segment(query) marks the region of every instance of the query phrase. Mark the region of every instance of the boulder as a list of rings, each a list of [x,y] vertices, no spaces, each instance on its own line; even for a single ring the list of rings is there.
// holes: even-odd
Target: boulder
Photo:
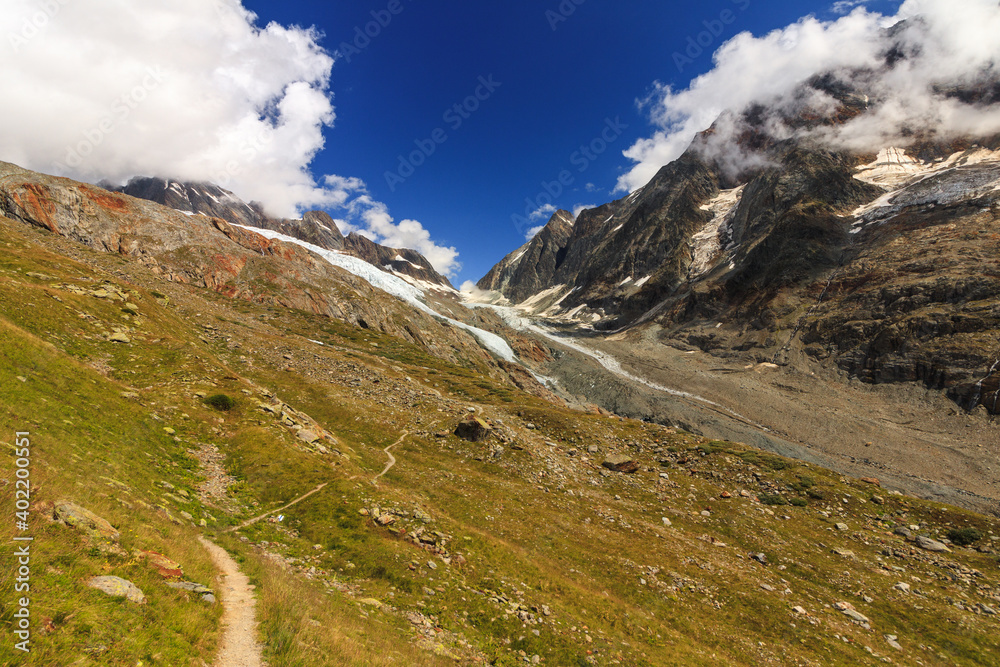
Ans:
[[[300,429],[297,434],[298,438],[309,444],[312,444],[316,442],[320,439],[320,436],[313,431],[308,429]]]
[[[922,549],[933,552],[947,552],[951,550],[943,543],[933,539],[923,536],[918,536],[915,540],[915,544]]]
[[[167,586],[175,589],[187,591],[202,595],[214,592],[209,588],[196,582],[184,581],[179,582],[168,582]]]
[[[136,558],[145,559],[163,578],[179,578],[183,575],[182,566],[176,562],[159,553],[147,551],[140,551],[136,553]]]
[[[123,597],[132,602],[138,604],[144,604],[146,600],[145,596],[141,590],[130,581],[118,577],[110,576],[97,576],[88,580],[87,585],[114,597]]]
[[[54,510],[54,518],[66,525],[79,529],[89,536],[116,542],[120,539],[120,534],[108,521],[86,509],[66,500],[61,500],[56,502]]]
[[[457,437],[470,442],[484,442],[491,436],[493,429],[483,420],[477,417],[473,417],[459,423],[454,432]]]
[[[857,611],[850,603],[843,602],[839,602],[834,605],[834,607],[846,616],[859,623],[864,624],[870,623],[870,620],[865,616]]]
[[[626,455],[611,455],[606,458],[602,464],[603,467],[611,471],[629,474],[633,474],[639,470],[639,464],[633,459]]]

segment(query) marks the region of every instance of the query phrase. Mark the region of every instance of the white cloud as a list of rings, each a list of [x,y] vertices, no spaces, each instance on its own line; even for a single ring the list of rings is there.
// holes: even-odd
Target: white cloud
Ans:
[[[530,228],[525,234],[525,239],[530,242],[543,228],[544,230],[545,225],[540,225],[535,227]]]
[[[547,220],[558,210],[557,207],[551,204],[545,204],[530,213],[528,217],[530,221],[543,220]]]
[[[113,0],[4,0],[0,21],[0,86],[7,101],[0,129],[0,158],[31,169],[92,182],[103,180],[120,183],[135,175],[215,182],[248,201],[260,201],[271,215],[293,217],[310,208],[351,208],[350,199],[365,190],[363,182],[332,175],[318,184],[308,168],[324,144],[323,132],[336,119],[329,84],[335,59],[321,47],[317,30],[271,23],[262,28],[239,0],[144,0],[136,4]],[[375,233],[381,238],[422,251],[444,273],[457,267],[454,250],[435,246],[421,225],[408,219],[394,226],[389,218]]]
[[[461,269],[457,248],[440,246],[431,240],[430,233],[419,221],[406,219],[395,223],[385,204],[372,199],[365,189],[364,183],[355,179],[348,179],[347,183],[340,188],[351,198],[344,206],[349,216],[348,220],[338,220],[338,225],[344,233],[356,232],[384,245],[391,247],[413,249],[421,253],[439,273],[452,277]]]
[[[572,210],[574,221],[578,218],[581,212],[587,209],[597,208],[599,206],[596,204],[576,204]]]
[[[867,5],[870,0],[839,0],[831,6],[831,11],[836,14],[841,15],[847,14],[858,6]]]
[[[987,134],[1000,131],[1000,117],[995,110],[963,104],[940,94],[939,86],[963,82],[995,69],[1000,62],[1000,42],[994,37],[1000,30],[1000,8],[995,0],[906,0],[895,16],[888,17],[859,8],[836,21],[822,22],[811,16],[759,38],[743,32],[724,44],[714,55],[714,68],[681,91],[658,83],[653,94],[644,102],[657,129],[652,137],[638,141],[624,153],[637,164],[618,181],[618,190],[632,191],[646,184],[662,166],[676,159],[688,148],[697,133],[707,129],[726,111],[741,111],[754,102],[776,107],[807,104],[819,109],[832,101],[818,94],[805,101],[794,95],[801,85],[816,74],[874,69],[877,73],[866,83],[871,95],[871,111],[840,125],[809,133],[835,147],[874,149],[890,142],[902,142],[915,129],[922,129],[944,138],[965,134]],[[883,67],[885,51],[890,45],[884,28],[917,15],[899,38],[913,55],[890,69]],[[802,134],[773,119],[768,129],[777,137]],[[724,122],[710,144],[733,146],[726,138]],[[726,158],[744,159],[730,154]]]

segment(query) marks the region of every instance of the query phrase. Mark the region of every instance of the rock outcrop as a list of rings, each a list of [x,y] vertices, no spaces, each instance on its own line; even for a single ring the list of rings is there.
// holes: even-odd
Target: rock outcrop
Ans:
[[[505,258],[478,285],[499,292],[531,314],[615,333],[649,326],[662,342],[686,349],[697,348],[725,358],[801,366],[816,362],[839,369],[867,383],[916,383],[945,392],[964,409],[983,408],[1000,415],[1000,306],[1000,240],[995,229],[1000,216],[1000,136],[973,136],[946,140],[913,140],[907,147],[871,146],[870,152],[835,149],[794,137],[771,135],[771,122],[777,117],[790,128],[832,127],[868,112],[871,102],[862,73],[850,81],[834,76],[816,77],[803,85],[800,96],[825,95],[832,103],[825,113],[794,105],[748,109],[727,116],[697,139],[679,159],[661,169],[649,184],[623,199],[580,213],[572,227],[559,214],[533,241]],[[995,84],[979,82],[947,93],[977,104],[997,104],[988,93]]]
[[[129,181],[126,185],[109,189],[141,199],[155,202],[190,215],[202,215],[221,219],[235,225],[271,230],[312,244],[328,250],[342,251],[360,258],[379,268],[436,286],[452,288],[448,279],[435,271],[428,260],[414,250],[390,248],[353,233],[345,239],[337,224],[327,213],[320,211],[307,211],[299,221],[272,217],[256,202],[246,203],[231,192],[211,183],[183,183],[169,179],[138,177]]]

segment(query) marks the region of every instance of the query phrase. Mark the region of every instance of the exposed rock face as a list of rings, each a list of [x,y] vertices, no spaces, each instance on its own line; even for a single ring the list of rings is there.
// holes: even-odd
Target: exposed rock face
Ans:
[[[832,77],[816,77],[805,88],[831,97],[839,105],[824,117],[804,108],[780,111],[750,108],[725,120],[739,125],[731,144],[720,145],[715,127],[697,138],[689,150],[629,197],[580,214],[568,235],[552,234],[503,259],[478,285],[496,290],[535,315],[572,321],[610,332],[651,325],[666,344],[698,348],[720,356],[786,364],[825,363],[869,383],[915,382],[944,391],[966,410],[981,406],[1000,415],[1000,306],[1000,241],[995,228],[1000,216],[1000,137],[970,137],[946,142],[920,141],[906,147],[872,146],[870,153],[839,152],[802,140],[777,138],[768,134],[768,119],[780,112],[787,127],[833,126],[866,112],[869,105],[862,75],[854,85]],[[994,84],[980,83],[948,92],[977,104],[994,104]],[[720,156],[742,155],[746,164],[738,169]],[[524,251],[519,263],[535,257],[540,266],[527,268],[513,262]]]
[[[231,224],[222,219],[183,213],[152,202],[65,179],[50,177],[0,162],[0,215],[58,234],[98,250],[131,257],[168,281],[206,287],[227,296],[325,315],[415,342],[441,358],[457,361],[460,356],[500,371],[494,360],[465,332],[449,327],[372,287],[369,283],[333,265],[298,245],[283,243]]]
[[[547,288],[551,283],[556,271],[563,262],[565,255],[564,251],[572,232],[574,221],[572,214],[564,210],[558,210],[550,219],[544,228],[540,231],[526,244],[508,255],[480,280],[477,286],[481,289],[501,292],[512,301],[519,302],[523,301],[532,295]]]
[[[61,500],[55,503],[54,510],[54,518],[68,526],[73,527],[92,537],[117,543],[120,537],[119,532],[106,520],[92,512],[69,501]]]
[[[346,240],[333,219],[323,211],[311,211],[304,214],[301,221],[269,217],[258,203],[247,204],[232,193],[216,185],[208,183],[182,183],[168,179],[137,177],[131,180],[127,185],[112,189],[137,198],[155,202],[179,211],[219,218],[232,224],[271,230],[302,240],[328,250],[343,251],[358,257],[380,268],[431,284],[452,287],[447,278],[436,272],[426,258],[414,250],[389,248],[352,233]]]
[[[390,248],[376,243],[358,233],[350,233],[343,243],[343,250],[372,264],[385,270],[432,285],[439,285],[451,287],[451,283],[446,278],[435,271],[427,259],[414,250]]]

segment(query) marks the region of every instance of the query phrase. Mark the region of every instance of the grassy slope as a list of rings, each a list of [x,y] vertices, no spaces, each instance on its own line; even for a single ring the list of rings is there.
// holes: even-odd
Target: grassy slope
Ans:
[[[930,535],[967,523],[1000,535],[989,519],[923,501],[887,495],[884,506],[871,502],[878,488],[729,443],[712,443],[662,427],[566,411],[447,363],[396,339],[309,315],[237,302],[204,291],[162,283],[118,257],[81,252],[82,265],[39,247],[70,248],[45,234],[0,221],[0,315],[0,440],[12,441],[14,430],[32,430],[35,438],[34,478],[42,500],[71,497],[119,527],[124,547],[158,550],[183,563],[190,579],[211,583],[211,563],[193,539],[199,529],[187,522],[175,525],[156,506],[206,519],[206,532],[235,553],[260,590],[261,629],[271,665],[517,663],[536,654],[549,665],[790,664],[857,665],[878,662],[865,647],[900,664],[997,664],[1000,645],[997,617],[967,612],[979,603],[1000,607],[997,556],[965,550],[933,557],[888,534],[897,523],[925,524]],[[144,565],[89,550],[75,532],[36,520],[35,614],[58,619],[55,633],[38,638],[38,664],[197,664],[215,648],[218,610],[166,588]],[[214,443],[225,453],[236,511],[165,499],[163,481],[196,497],[200,471],[188,449]],[[311,449],[258,404],[274,402],[274,395],[335,435],[339,454]],[[477,446],[447,435],[469,407],[501,423],[508,442]],[[123,575],[143,588],[151,602],[142,608],[105,597],[79,583],[89,574]],[[52,286],[110,277],[140,305],[141,317],[124,319],[120,304]],[[326,489],[274,518],[235,533],[219,532],[249,516],[283,505],[325,481]],[[601,474],[600,457],[609,451],[629,451],[643,463],[637,475]],[[225,393],[237,399],[235,408],[223,414],[204,405],[196,393]],[[776,492],[805,506],[766,506],[738,494],[743,488],[755,496]],[[370,482],[387,461],[382,449],[410,433],[393,451],[399,462],[375,487]],[[872,620],[869,631],[830,607],[848,601]],[[438,555],[413,544],[410,534],[437,531]],[[129,345],[106,341],[114,325],[131,327]],[[374,510],[397,510],[390,527],[373,522]],[[903,654],[887,646],[884,634],[898,634]],[[909,582],[918,595],[891,590],[900,581]],[[765,552],[767,567],[747,556]],[[125,270],[134,286],[110,273]]]

